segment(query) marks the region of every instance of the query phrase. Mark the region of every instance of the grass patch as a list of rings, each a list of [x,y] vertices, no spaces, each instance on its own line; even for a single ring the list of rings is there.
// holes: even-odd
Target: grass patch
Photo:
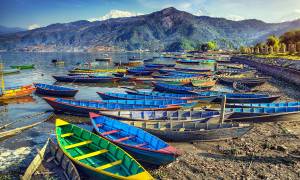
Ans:
[[[253,55],[253,56],[261,58],[279,58],[291,60],[300,60],[300,55],[298,54],[291,55],[289,54],[271,54],[265,55],[259,54],[261,55]]]

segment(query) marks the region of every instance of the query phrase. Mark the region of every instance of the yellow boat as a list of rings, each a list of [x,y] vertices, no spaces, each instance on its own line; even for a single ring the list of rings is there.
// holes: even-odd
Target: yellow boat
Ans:
[[[116,68],[114,69],[75,69],[70,71],[70,73],[102,73],[107,72],[116,73],[121,72],[119,73],[124,73],[128,70],[124,68]]]
[[[16,98],[22,97],[30,95],[34,90],[35,92],[35,87],[31,85],[20,86],[7,89],[5,89],[5,86],[3,72],[3,66],[0,62],[0,67],[1,85],[0,100],[4,100]]]

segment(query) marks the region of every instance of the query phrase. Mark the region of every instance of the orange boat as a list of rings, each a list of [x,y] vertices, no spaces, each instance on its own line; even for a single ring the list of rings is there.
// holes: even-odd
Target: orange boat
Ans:
[[[3,91],[2,89],[2,94],[0,96],[0,100],[4,100],[16,98],[27,96],[33,93],[34,92],[36,88],[34,86],[30,85],[26,85],[24,86],[20,86],[18,87],[5,90]]]
[[[31,94],[32,94],[33,90],[34,92],[36,88],[32,85],[28,85],[15,87],[11,88],[5,89],[5,86],[3,72],[3,65],[4,64],[0,63],[0,67],[1,85],[0,97],[0,101],[17,98],[27,96]]]

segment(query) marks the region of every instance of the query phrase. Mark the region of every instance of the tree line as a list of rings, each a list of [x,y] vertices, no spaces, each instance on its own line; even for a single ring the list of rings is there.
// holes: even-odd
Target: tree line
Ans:
[[[292,30],[294,31],[289,31],[284,33],[284,34],[279,37],[277,37],[274,35],[269,36],[266,40],[267,41],[258,43],[254,46],[249,47],[241,46],[240,48],[240,52],[244,54],[283,54],[292,54],[290,55],[300,54],[300,30]]]

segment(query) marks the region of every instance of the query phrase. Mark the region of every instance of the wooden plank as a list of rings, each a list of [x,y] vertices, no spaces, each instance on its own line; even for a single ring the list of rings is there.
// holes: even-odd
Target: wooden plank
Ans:
[[[115,142],[120,142],[136,137],[134,136],[128,136],[126,137],[125,137],[115,140]]]
[[[148,145],[148,143],[141,143],[143,144],[138,144],[134,146],[136,147],[140,147]]]
[[[83,155],[75,157],[74,159],[79,160],[77,161],[84,159],[96,156],[107,152],[109,151],[107,149],[103,149],[98,151],[97,151]]]
[[[121,131],[119,130],[113,130],[109,131],[101,133],[101,135],[105,135],[104,136],[112,134],[119,132]]]
[[[85,141],[77,143],[70,145],[65,146],[64,148],[67,149],[72,149],[73,148],[82,146],[92,143],[92,141],[90,140],[86,141]]]
[[[96,168],[98,170],[102,170],[107,169],[120,164],[122,163],[122,160],[117,160],[117,161],[110,163],[106,164]]]
[[[226,100],[226,95],[224,95],[222,99],[221,108],[220,120],[219,123],[222,124],[224,123],[225,112]]]
[[[72,133],[64,133],[66,134],[61,134],[61,138],[69,137],[75,135]]]

